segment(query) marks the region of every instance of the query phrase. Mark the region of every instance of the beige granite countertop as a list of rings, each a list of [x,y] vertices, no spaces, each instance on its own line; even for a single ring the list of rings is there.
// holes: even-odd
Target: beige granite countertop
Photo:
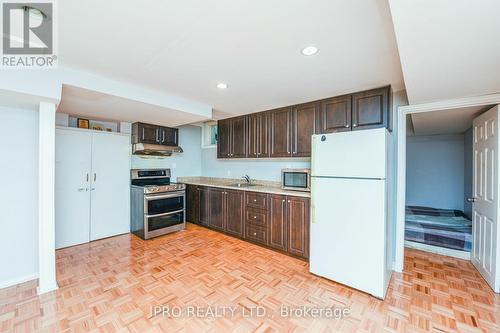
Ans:
[[[244,187],[228,186],[232,184],[245,182],[244,179],[216,178],[212,177],[178,177],[176,181],[179,183],[202,186],[223,188],[253,192],[257,192],[302,197],[310,197],[310,192],[283,190],[280,183],[276,182],[256,180],[250,180],[258,186]]]

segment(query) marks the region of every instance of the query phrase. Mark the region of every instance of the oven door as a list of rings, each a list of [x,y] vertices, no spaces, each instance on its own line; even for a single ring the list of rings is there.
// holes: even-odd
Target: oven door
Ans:
[[[185,222],[185,192],[183,191],[151,195],[145,195],[145,236],[146,239],[160,235],[170,231],[181,230],[177,227],[183,226]]]

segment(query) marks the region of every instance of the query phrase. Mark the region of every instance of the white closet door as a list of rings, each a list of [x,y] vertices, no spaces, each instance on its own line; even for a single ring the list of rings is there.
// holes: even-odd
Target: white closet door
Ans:
[[[90,236],[91,240],[99,239],[130,232],[130,137],[125,135],[94,132],[92,138],[92,164],[91,187],[91,203]]]
[[[90,219],[90,191],[91,151],[91,133],[87,133],[68,129],[56,129],[55,156],[56,158],[55,169],[55,236],[56,248],[61,248],[88,242],[90,233],[89,227]]]

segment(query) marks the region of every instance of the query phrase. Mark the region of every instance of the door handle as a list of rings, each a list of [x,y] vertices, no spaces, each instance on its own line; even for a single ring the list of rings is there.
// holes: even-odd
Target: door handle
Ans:
[[[465,199],[468,201],[466,202],[472,203],[476,202],[476,198],[472,197],[473,198],[469,198]]]
[[[95,183],[96,179],[96,173],[94,173],[93,180]]]
[[[88,188],[78,188],[77,191],[80,192],[88,191]]]

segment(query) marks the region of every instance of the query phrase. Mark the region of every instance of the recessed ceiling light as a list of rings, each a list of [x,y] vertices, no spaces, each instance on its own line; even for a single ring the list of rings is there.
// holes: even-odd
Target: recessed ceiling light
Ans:
[[[227,84],[225,83],[218,83],[217,86],[217,88],[222,89],[227,89]]]
[[[318,52],[318,48],[314,46],[310,46],[303,48],[302,51],[301,51],[303,55],[308,56],[316,54]]]

